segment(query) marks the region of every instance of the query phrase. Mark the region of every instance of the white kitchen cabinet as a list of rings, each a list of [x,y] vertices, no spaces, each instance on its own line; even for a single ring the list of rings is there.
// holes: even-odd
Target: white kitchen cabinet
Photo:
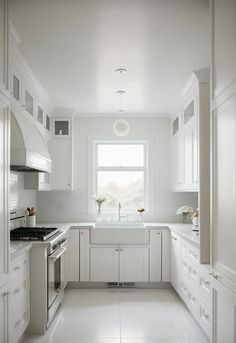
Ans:
[[[212,306],[212,343],[235,343],[236,335],[236,293],[234,293],[224,286],[221,282],[214,278],[211,280],[213,293]]]
[[[0,96],[0,167],[1,165],[0,172],[0,288],[9,281],[9,220],[8,222],[9,216],[8,200],[9,192],[9,180],[8,182],[9,174],[9,115],[9,107],[7,102],[4,98],[1,102],[1,94]]]
[[[52,162],[52,171],[51,182],[52,190],[72,190],[72,152],[72,141],[67,139],[53,139],[51,148]]]
[[[58,117],[52,119],[53,125],[53,130],[52,134],[53,138],[63,138],[67,139],[71,137],[72,133],[72,118],[64,118],[60,117],[59,119]]]
[[[10,287],[9,282],[2,287],[0,289],[0,342],[6,342],[6,343],[10,341],[9,334],[9,312],[10,300],[9,302]]]
[[[90,230],[86,229],[80,229],[80,282],[88,282],[89,280],[90,256],[89,256],[90,236]]]
[[[185,184],[184,188],[188,190],[194,191],[198,191],[198,141],[197,122],[195,106],[196,102],[195,99],[191,99],[191,101],[184,110],[183,115],[188,118],[183,120],[183,131],[182,135],[183,145],[184,167],[184,184]],[[192,112],[187,110],[190,106],[194,114],[185,115],[185,110],[187,113]]]
[[[9,97],[9,44],[9,27],[8,6],[8,1],[6,0],[0,0],[0,89],[1,93],[8,97]]]
[[[68,247],[69,255],[68,253],[69,265],[69,277],[68,281],[72,281],[77,282],[79,281],[79,277],[80,259],[80,255],[79,251],[80,243],[80,233],[78,229],[70,229],[68,233]]]
[[[180,237],[175,233],[171,232],[170,235],[170,260],[171,264],[170,267],[171,273],[170,275],[171,283],[176,290],[178,292],[180,285]]]
[[[120,275],[119,282],[149,282],[149,248],[145,247],[132,247],[120,246]]]
[[[182,143],[181,124],[181,117],[182,119],[181,113],[177,113],[179,114],[172,120],[171,125],[171,154],[172,166],[171,170],[172,174],[172,186],[173,190],[177,191],[181,190],[184,186],[183,155]]]
[[[11,343],[18,342],[22,336],[28,325],[30,320],[30,281],[29,258],[29,252],[25,252],[22,256],[11,262],[11,295],[10,316],[11,320],[10,321]]]
[[[161,281],[164,282],[170,282],[170,233],[169,229],[165,229],[163,230],[162,231],[162,243],[161,248],[162,252],[161,257]]]
[[[152,230],[154,229],[150,230],[150,282],[161,282],[162,280],[162,234],[161,230]]]
[[[95,282],[119,282],[119,247],[90,247],[90,281]]]

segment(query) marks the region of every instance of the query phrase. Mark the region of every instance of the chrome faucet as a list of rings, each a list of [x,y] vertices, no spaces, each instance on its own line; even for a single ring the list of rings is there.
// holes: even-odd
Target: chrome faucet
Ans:
[[[119,203],[118,206],[118,221],[120,221],[121,217],[121,203]]]

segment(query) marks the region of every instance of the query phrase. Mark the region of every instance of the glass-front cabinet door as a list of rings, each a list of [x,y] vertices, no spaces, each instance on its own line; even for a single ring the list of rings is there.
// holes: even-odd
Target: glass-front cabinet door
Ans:
[[[56,138],[67,138],[71,136],[71,118],[54,118],[53,121],[53,137]]]
[[[186,125],[195,115],[195,99],[193,98],[186,106],[184,109],[183,114],[183,124]]]
[[[32,115],[33,117],[34,111],[34,101],[33,97],[27,89],[25,89],[25,107],[26,111]]]

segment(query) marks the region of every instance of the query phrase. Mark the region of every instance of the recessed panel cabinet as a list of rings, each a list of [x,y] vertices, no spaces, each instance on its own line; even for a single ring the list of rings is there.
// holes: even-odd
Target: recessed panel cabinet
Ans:
[[[119,247],[90,247],[90,281],[95,282],[119,282]]]
[[[72,190],[72,153],[71,148],[72,150],[71,144],[72,144],[71,140],[52,139],[51,151],[53,164],[52,165],[52,173],[51,180],[52,190]]]
[[[53,122],[52,141],[51,145],[52,163],[52,173],[51,180],[52,190],[73,190],[73,174],[72,151],[72,136],[71,132],[72,118],[53,118]]]
[[[0,288],[0,342],[9,342],[9,309],[10,303],[9,298],[10,290],[10,286],[11,285],[7,284],[6,285]]]
[[[202,180],[205,181],[205,174],[209,174],[210,162],[209,145],[210,127],[209,123],[210,113],[209,103],[210,99],[209,88],[209,70],[205,69],[193,73],[186,86],[183,93],[183,102],[181,108],[171,122],[171,142],[172,180],[172,189],[175,191],[186,191],[197,192],[200,188],[200,170],[201,172]],[[205,150],[201,149],[201,144],[205,145]],[[208,159],[208,163],[206,163],[206,159]]]

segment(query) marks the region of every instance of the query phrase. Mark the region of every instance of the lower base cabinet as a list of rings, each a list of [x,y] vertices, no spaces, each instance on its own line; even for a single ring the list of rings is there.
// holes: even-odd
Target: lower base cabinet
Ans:
[[[212,336],[211,343],[236,343],[236,294],[231,291],[224,286],[221,282],[212,278],[212,293],[213,291],[212,298]]]
[[[149,282],[149,248],[137,247],[90,247],[90,281],[95,282]]]
[[[0,342],[9,342],[9,302],[10,286],[8,282],[7,284],[0,288]]]
[[[149,248],[137,247],[122,247],[118,250],[120,250],[120,273],[119,282],[149,282]]]
[[[119,278],[119,249],[116,247],[90,247],[90,281],[95,282],[117,282]]]
[[[29,264],[29,252],[26,252],[25,254],[12,262],[10,266],[11,274],[11,283],[10,290],[11,288],[10,315],[10,321],[11,343],[17,342],[23,334],[27,327],[30,321],[30,287]]]

